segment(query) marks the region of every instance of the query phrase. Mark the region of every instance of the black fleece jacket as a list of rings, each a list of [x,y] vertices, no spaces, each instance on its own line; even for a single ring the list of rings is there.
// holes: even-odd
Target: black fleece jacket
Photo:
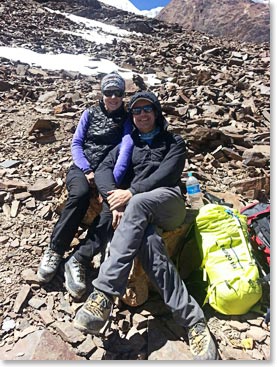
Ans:
[[[184,140],[179,135],[175,135],[165,130],[164,125],[161,132],[155,136],[150,146],[146,143],[141,141],[137,130],[135,129],[132,135],[134,146],[130,165],[120,188],[129,189],[134,194],[150,191],[159,187],[174,187],[181,184],[180,178],[184,167],[186,156],[186,148]],[[113,176],[113,170],[119,151],[119,146],[112,149],[97,169],[95,173],[95,182],[99,191],[104,198],[107,198],[107,191],[112,190],[117,188]]]

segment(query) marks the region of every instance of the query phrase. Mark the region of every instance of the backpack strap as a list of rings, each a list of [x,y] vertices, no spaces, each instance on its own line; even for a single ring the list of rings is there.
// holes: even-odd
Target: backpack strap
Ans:
[[[241,223],[239,217],[230,209],[225,209],[226,212],[233,217],[237,224],[238,229],[240,236],[241,241],[243,242],[246,247],[246,248],[250,249],[249,242],[247,241],[246,240],[245,236],[243,232]],[[247,254],[249,258],[249,263],[251,264],[253,261],[250,254],[250,251],[248,251]]]

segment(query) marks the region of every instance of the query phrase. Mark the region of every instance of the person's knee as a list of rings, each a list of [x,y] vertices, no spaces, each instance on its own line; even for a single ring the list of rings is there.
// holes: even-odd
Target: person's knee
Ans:
[[[136,195],[132,197],[128,204],[128,208],[132,208],[143,207],[145,203],[144,202],[144,198],[142,194],[136,194]]]
[[[143,219],[149,221],[147,222],[151,222],[153,215],[153,210],[155,206],[152,200],[151,204],[143,195],[144,194],[138,194],[133,197],[132,197],[127,206],[125,212],[125,217],[131,218],[135,218],[140,217],[142,221]],[[123,218],[124,220],[124,215]]]
[[[76,190],[77,189],[69,191],[69,200],[75,203],[79,202],[83,203],[85,202],[89,202],[90,196],[90,192],[89,187],[80,187]]]

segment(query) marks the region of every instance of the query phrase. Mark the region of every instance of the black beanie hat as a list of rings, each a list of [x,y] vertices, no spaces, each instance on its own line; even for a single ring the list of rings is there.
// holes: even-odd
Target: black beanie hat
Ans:
[[[101,82],[101,91],[103,92],[108,89],[114,88],[115,89],[120,90],[123,92],[125,92],[125,80],[115,71],[104,76]]]
[[[128,106],[129,108],[129,112],[131,112],[131,110],[135,103],[140,100],[146,100],[150,102],[154,107],[155,110],[157,114],[156,117],[156,121],[159,126],[163,129],[165,130],[167,128],[168,124],[162,113],[162,108],[157,96],[152,92],[148,91],[142,91],[135,93],[131,98]],[[132,114],[131,115],[131,119],[133,119]]]
[[[134,94],[135,95],[131,97],[129,104],[129,110],[131,110],[135,103],[140,100],[146,100],[153,104],[156,110],[161,117],[162,113],[162,110],[161,105],[156,95],[152,92],[145,91],[141,91]]]

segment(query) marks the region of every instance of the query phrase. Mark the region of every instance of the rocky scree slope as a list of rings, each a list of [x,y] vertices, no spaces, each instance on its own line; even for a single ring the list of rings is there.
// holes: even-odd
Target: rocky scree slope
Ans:
[[[84,300],[75,303],[65,291],[62,267],[52,283],[42,288],[38,283],[35,274],[41,255],[48,243],[52,228],[57,219],[55,209],[64,185],[66,171],[71,164],[70,141],[83,109],[100,97],[99,84],[102,75],[88,77],[75,72],[45,70],[16,61],[0,58],[0,112],[1,122],[0,163],[0,224],[1,228],[0,275],[0,333],[1,337],[0,352],[2,359],[127,359],[171,360],[191,358],[184,333],[173,321],[156,294],[144,305],[136,309],[116,306],[104,339],[82,335],[72,327],[73,316]],[[126,101],[135,90],[149,88],[159,95],[171,129],[183,135],[188,144],[188,162],[184,170],[184,181],[188,170],[192,170],[201,182],[203,189],[221,196],[238,207],[263,195],[269,195],[270,173],[270,49],[267,43],[260,44],[230,41],[187,31],[176,25],[170,26],[156,20],[150,20],[104,6],[98,13],[82,1],[60,2],[12,1],[3,0],[0,5],[0,46],[26,47],[40,53],[54,52],[84,53],[96,58],[107,58],[134,72],[133,80],[127,81]],[[222,316],[205,307],[209,324],[216,338],[222,360],[270,360],[270,327],[264,323],[263,313],[268,305],[268,293],[265,292],[260,313],[252,312],[242,316]],[[77,25],[62,15],[46,10],[50,5],[57,10],[84,14],[127,29],[138,27],[144,36],[134,35],[107,45],[99,45],[68,34],[58,34],[53,28],[76,30]],[[152,72],[161,80],[156,86],[149,86],[144,74]],[[45,355],[42,345],[45,341],[54,346],[49,354]],[[84,236],[84,227],[80,229],[73,246]],[[97,268],[92,267],[89,279],[97,275]]]

